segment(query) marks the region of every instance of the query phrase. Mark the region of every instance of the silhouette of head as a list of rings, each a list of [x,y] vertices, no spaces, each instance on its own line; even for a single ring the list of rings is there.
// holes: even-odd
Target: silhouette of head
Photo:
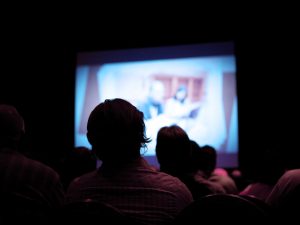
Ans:
[[[18,112],[15,107],[8,105],[0,105],[0,147],[18,147],[19,141],[20,143],[21,138],[25,131],[24,121],[20,114]]]
[[[80,146],[72,149],[66,156],[64,160],[61,179],[65,188],[67,189],[71,181],[76,178],[86,173],[96,170],[97,166],[97,161],[96,157],[92,151],[86,147],[82,146]]]
[[[209,175],[213,172],[216,166],[217,155],[216,152],[215,148],[209,145],[206,145],[202,147],[201,148],[199,156],[199,169],[200,169],[205,172]]]
[[[97,161],[95,156],[94,155],[91,150],[90,150],[86,147],[81,146],[79,147],[75,147],[71,152],[69,158],[67,159],[69,164],[72,169],[74,174],[78,177],[85,173],[95,170],[96,168]]]
[[[140,148],[145,146],[145,144],[150,141],[145,135],[145,126],[143,118],[143,113],[131,104],[123,99],[113,99],[111,100],[106,100],[98,105],[91,113],[88,120],[87,129],[88,133],[87,134],[88,139],[99,159],[103,161],[109,161],[113,162],[117,161],[124,162],[136,158],[140,156]]]
[[[193,140],[190,140],[191,156],[191,165],[193,169],[193,171],[197,171],[199,169],[199,165],[201,162],[201,158],[200,160],[201,156],[200,157],[201,153],[201,148],[198,144],[198,143]]]
[[[188,164],[190,157],[191,152],[190,149],[190,141],[188,136],[186,132],[180,127],[176,125],[173,125],[168,127],[162,127],[159,131],[157,135],[156,153],[158,161],[160,165],[160,170],[170,173],[174,173],[175,171],[179,172],[183,172],[189,168]]]

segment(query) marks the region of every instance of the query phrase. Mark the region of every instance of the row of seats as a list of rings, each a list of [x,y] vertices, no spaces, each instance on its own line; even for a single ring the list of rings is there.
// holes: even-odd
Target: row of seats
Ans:
[[[107,204],[101,202],[97,202],[89,199],[83,202],[70,203],[64,206],[56,212],[54,212],[44,207],[39,203],[21,195],[12,195],[1,198],[1,211],[0,224],[14,224],[18,222],[30,222],[30,224],[44,224],[42,225],[52,224],[58,219],[63,224],[91,224],[95,221],[98,221],[105,225],[118,224],[123,224],[142,225],[141,223],[129,218],[117,209]],[[243,223],[243,221],[251,222],[266,221],[273,218],[271,208],[267,204],[260,200],[255,198],[236,195],[224,194],[216,194],[203,197],[193,202],[182,211],[174,221],[174,225],[188,225],[201,224],[202,221],[218,222],[234,224]]]

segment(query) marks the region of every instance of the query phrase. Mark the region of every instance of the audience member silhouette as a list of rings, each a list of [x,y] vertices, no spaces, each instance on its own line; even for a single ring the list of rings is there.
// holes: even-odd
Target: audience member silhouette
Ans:
[[[67,203],[81,201],[85,201],[86,198],[96,201],[104,202],[116,208],[126,215],[144,224],[165,224],[170,223],[175,216],[185,207],[192,202],[192,195],[184,184],[178,179],[167,174],[156,171],[141,157],[140,150],[149,140],[145,135],[145,129],[143,113],[131,104],[123,99],[111,99],[99,104],[91,113],[87,125],[87,137],[99,159],[102,161],[101,167],[96,171],[84,175],[74,180],[70,185],[67,192]]]
[[[197,199],[206,195],[216,193],[219,191],[213,188],[212,189],[213,184],[208,181],[204,179],[198,179],[195,177],[196,171],[192,164],[190,140],[186,132],[180,127],[176,125],[174,125],[167,127],[162,127],[159,131],[157,135],[156,154],[158,161],[160,165],[160,171],[167,173],[178,178],[187,185],[193,195],[193,199]],[[220,186],[220,192],[224,193],[223,189]]]
[[[175,175],[189,171],[190,167],[189,161],[191,157],[191,154],[189,138],[186,132],[180,127],[176,125],[173,125],[168,127],[163,127],[159,130],[157,135],[156,154],[158,161],[160,165],[160,170],[171,174]]]
[[[241,168],[238,167],[231,170],[229,174],[232,179],[234,180],[238,190],[240,193],[240,191],[245,189],[249,183],[248,179],[244,176],[244,174],[241,169]]]
[[[266,201],[276,210],[276,214],[283,219],[287,221],[296,221],[293,219],[298,219],[299,215],[300,203],[300,169],[293,169],[287,171],[283,174],[275,185],[271,192]]]
[[[206,145],[202,147],[201,147],[194,158],[197,160],[198,170],[198,174],[213,183],[216,184],[220,185],[224,189],[227,194],[237,194],[238,192],[235,182],[230,176],[224,173],[218,173],[216,168],[217,158],[217,154],[216,150],[212,146]]]
[[[190,139],[190,144],[192,153],[191,164],[194,169],[194,179],[198,181],[198,182],[205,183],[205,184],[209,189],[211,194],[221,194],[226,193],[225,189],[219,184],[215,182],[211,182],[208,178],[208,176],[201,170],[207,170],[203,168],[207,168],[207,164],[210,164],[207,162],[208,158],[203,156],[206,154],[203,154],[202,149],[195,141],[191,140]]]
[[[80,146],[72,149],[72,151],[68,152],[62,164],[62,175],[61,179],[66,190],[72,180],[86,173],[96,170],[97,164],[97,159],[95,154],[89,149],[86,147]]]
[[[0,186],[1,210],[1,214],[6,212],[1,209],[9,209],[8,205],[2,205],[6,203],[12,206],[15,210],[21,204],[25,203],[25,199],[28,204],[28,208],[24,207],[23,210],[30,210],[31,203],[37,203],[46,208],[53,209],[60,207],[63,203],[64,199],[64,194],[63,187],[60,181],[59,175],[51,168],[37,161],[28,158],[18,151],[21,139],[25,132],[25,127],[23,119],[14,106],[6,105],[0,105]],[[23,213],[25,212],[15,212],[13,210],[2,216],[7,217],[14,214]],[[13,203],[16,204],[14,208]]]
[[[284,168],[285,166],[281,158],[282,154],[279,153],[276,148],[270,149],[264,149],[258,149],[262,151],[261,152],[260,157],[255,158],[256,162],[255,167],[252,168],[251,173],[247,175],[252,180],[240,193],[240,195],[248,195],[259,199],[265,201],[269,195],[277,181],[281,177],[284,172]]]

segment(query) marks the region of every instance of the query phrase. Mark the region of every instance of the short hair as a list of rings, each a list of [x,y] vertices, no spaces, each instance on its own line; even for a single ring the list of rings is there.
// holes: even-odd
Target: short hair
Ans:
[[[190,141],[188,136],[186,132],[180,127],[176,125],[174,125],[167,127],[162,127],[158,132],[157,136],[156,153],[159,164],[162,171],[175,170],[179,168],[185,170],[189,168],[187,164],[189,163],[190,158],[191,154]],[[178,171],[181,172],[183,171]]]
[[[190,140],[191,156],[191,162],[192,170],[195,172],[199,170],[199,164],[200,166],[202,162],[201,161],[201,148],[199,144],[195,141],[194,140]]]
[[[217,158],[217,154],[216,150],[213,146],[207,145],[205,145],[201,147],[200,156],[200,160],[201,162],[199,166],[200,168],[201,169],[210,173],[213,172],[216,167]]]
[[[0,105],[0,145],[2,146],[11,147],[15,147],[19,144],[21,137],[25,132],[24,120],[23,119],[14,106],[8,105],[2,104],[4,105]]]
[[[108,99],[96,106],[89,116],[87,127],[87,136],[90,143],[97,156],[102,160],[118,159],[125,160],[140,156],[140,148],[145,146],[150,140],[146,137],[144,119],[143,113],[130,103],[122,99],[117,98],[109,100]]]

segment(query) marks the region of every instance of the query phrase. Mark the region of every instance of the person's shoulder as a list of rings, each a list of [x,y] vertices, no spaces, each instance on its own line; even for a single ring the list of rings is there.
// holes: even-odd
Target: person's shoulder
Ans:
[[[58,181],[60,180],[59,174],[51,167],[45,163],[36,159],[34,159],[23,154],[18,152],[14,152],[13,154],[10,154],[10,157],[13,157],[14,165],[18,165],[23,168],[29,173],[40,174],[38,175],[47,177],[47,179],[50,179]]]
[[[290,169],[292,170],[287,170],[282,177],[300,177],[300,169]]]
[[[185,184],[178,178],[163,172],[159,172],[158,170],[157,174],[157,178],[156,181],[163,185],[165,187],[169,189],[178,190],[178,189],[182,190],[182,189],[186,190],[187,188]]]
[[[100,175],[99,173],[97,176],[97,170],[95,170],[90,172],[89,172],[73,179],[73,181],[71,183],[74,185],[79,185],[83,184],[83,185],[87,184],[90,180],[91,181],[95,180],[95,176],[99,177]]]
[[[287,170],[280,178],[277,183],[277,185],[283,185],[285,186],[293,184],[293,185],[297,184],[300,184],[300,169],[290,169],[292,170]]]
[[[162,189],[166,191],[167,192],[172,193],[172,195],[176,196],[177,199],[181,199],[181,201],[185,202],[185,204],[191,203],[190,202],[194,199],[190,190],[186,185],[185,183],[184,183],[178,178],[162,172],[159,172],[160,178],[161,176],[161,181]]]
[[[34,170],[45,173],[47,173],[50,178],[50,174],[51,175],[57,179],[59,179],[59,175],[58,174],[53,168],[46,164],[40,161],[23,156],[24,158],[27,162],[28,167],[30,167]]]
[[[235,181],[230,177],[231,176],[216,174],[218,173],[212,173],[210,177],[209,178],[210,181],[217,182],[223,182],[227,183],[227,182],[231,183]]]

